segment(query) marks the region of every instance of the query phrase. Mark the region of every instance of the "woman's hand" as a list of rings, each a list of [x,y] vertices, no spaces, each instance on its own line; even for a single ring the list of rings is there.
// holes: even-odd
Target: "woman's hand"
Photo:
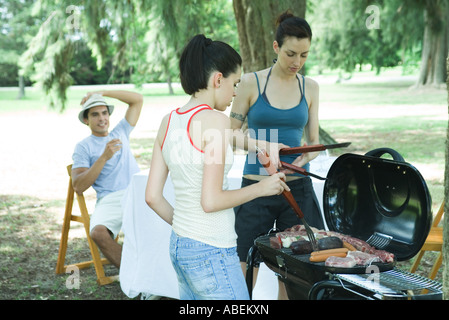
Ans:
[[[259,196],[265,196],[280,195],[284,190],[289,191],[291,190],[285,182],[285,174],[283,173],[277,173],[275,174],[260,181],[257,183],[260,185],[262,193],[263,194]]]
[[[274,168],[280,169],[281,167],[280,159],[279,154],[279,150],[284,148],[288,148],[290,147],[286,145],[281,143],[271,143],[267,141],[259,141],[258,144],[258,148],[266,151],[270,159],[270,162],[276,167]]]

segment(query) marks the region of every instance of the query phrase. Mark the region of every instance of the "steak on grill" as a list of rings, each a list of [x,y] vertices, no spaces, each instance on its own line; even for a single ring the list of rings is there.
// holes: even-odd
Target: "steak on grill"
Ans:
[[[348,243],[355,247],[356,250],[365,253],[376,256],[380,259],[381,262],[390,263],[394,261],[394,254],[383,250],[379,250],[360,239],[333,231],[320,230],[312,227],[316,238],[319,239],[329,237],[337,237],[343,241]],[[270,240],[271,246],[278,249],[282,247],[290,247],[291,243],[298,240],[307,240],[308,238],[304,225],[296,225],[281,232],[276,233],[276,237]]]
[[[352,257],[349,256],[345,257],[338,257],[332,256],[328,258],[327,258],[325,262],[325,266],[333,267],[348,268],[354,267],[356,264],[356,260]]]
[[[349,251],[347,255],[347,257],[353,258],[355,261],[357,265],[369,265],[370,263],[377,262],[381,262],[381,260],[378,256],[370,254],[365,252],[357,251]]]

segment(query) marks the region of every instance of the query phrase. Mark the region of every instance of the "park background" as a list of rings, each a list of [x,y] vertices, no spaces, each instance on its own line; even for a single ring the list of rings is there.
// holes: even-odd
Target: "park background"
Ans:
[[[144,106],[140,120],[131,137],[132,148],[142,170],[149,167],[153,142],[161,117],[189,100],[179,85],[177,62],[183,46],[195,33],[203,33],[215,40],[223,40],[234,46],[243,56],[245,73],[271,66],[273,57],[272,46],[275,17],[287,8],[308,20],[314,33],[311,50],[304,73],[320,83],[320,122],[323,141],[352,141],[350,148],[333,152],[334,157],[346,152],[363,154],[378,147],[393,148],[418,169],[426,180],[432,197],[432,206],[435,211],[444,199],[445,158],[448,106],[448,96],[445,83],[447,70],[449,0],[386,0],[382,1],[354,0],[247,1],[239,0],[169,0],[145,1],[141,0],[31,1],[0,0],[0,258],[0,299],[127,299],[117,283],[101,287],[97,285],[94,268],[82,270],[82,283],[79,289],[69,289],[65,286],[67,275],[54,275],[68,180],[66,166],[70,164],[74,145],[91,132],[78,121],[79,103],[87,91],[117,88],[138,91],[144,95]],[[83,259],[90,254],[82,229],[73,227],[67,261]],[[426,275],[433,262],[434,254],[428,252],[418,272]],[[111,127],[124,115],[126,106],[116,103],[116,109],[111,119]],[[95,195],[91,189],[86,195],[90,206],[95,202]],[[443,281],[441,270],[436,279]],[[410,262],[404,262],[404,269],[409,268]]]

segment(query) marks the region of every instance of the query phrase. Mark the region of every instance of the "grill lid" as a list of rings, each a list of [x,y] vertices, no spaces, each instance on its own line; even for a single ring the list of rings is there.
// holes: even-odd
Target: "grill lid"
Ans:
[[[416,168],[405,162],[401,155],[392,149],[383,148],[371,151],[365,155],[345,154],[337,158],[328,172],[323,193],[323,206],[325,218],[329,229],[361,239],[378,248],[394,253],[398,261],[407,260],[413,257],[421,248],[429,232],[432,220],[431,205],[431,198],[425,181]],[[380,158],[384,153],[390,154],[394,160]]]

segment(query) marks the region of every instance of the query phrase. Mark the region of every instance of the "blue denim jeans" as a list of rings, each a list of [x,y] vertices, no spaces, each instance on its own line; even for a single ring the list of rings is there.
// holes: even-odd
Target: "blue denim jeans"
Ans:
[[[236,247],[230,248],[219,248],[188,238],[178,236],[172,231],[170,242],[170,255],[173,266],[177,274],[180,296],[180,300],[248,300],[249,296],[247,288],[236,250]]]

